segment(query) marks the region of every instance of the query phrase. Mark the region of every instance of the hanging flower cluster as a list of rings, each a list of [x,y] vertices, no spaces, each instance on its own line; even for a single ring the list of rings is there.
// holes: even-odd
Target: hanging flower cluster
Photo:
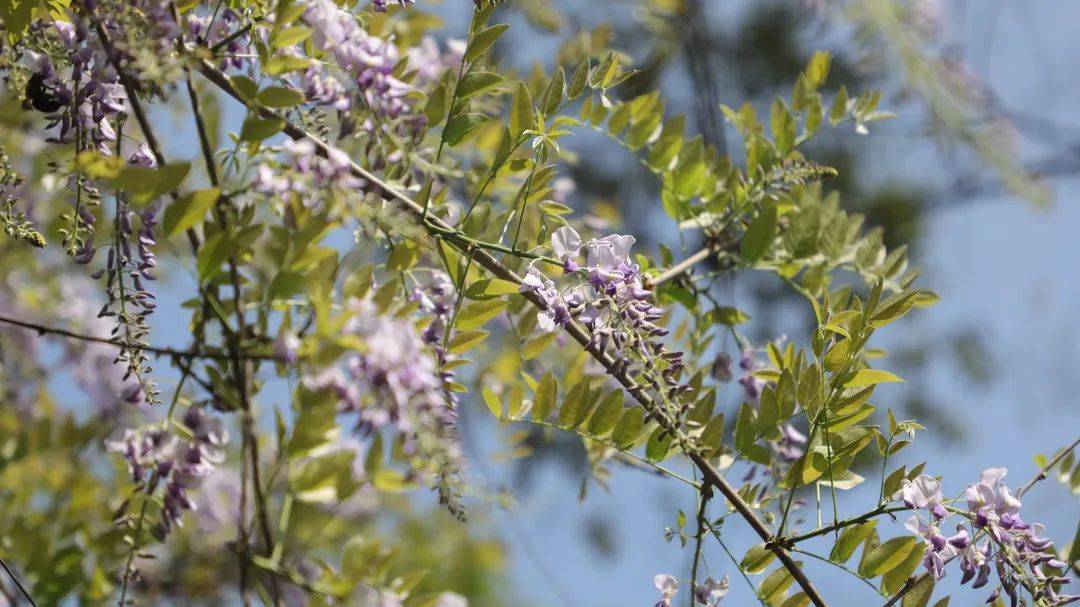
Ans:
[[[32,24],[31,31],[46,41],[56,41],[61,49],[54,55],[63,59],[63,64],[56,64],[54,56],[42,54],[37,57],[27,88],[28,100],[33,107],[49,116],[49,127],[59,126],[58,140],[62,142],[75,142],[82,150],[90,146],[105,155],[111,155],[110,144],[116,140],[116,133],[112,122],[117,114],[125,109],[126,95],[117,75],[96,37],[90,35],[85,23],[78,19],[74,22],[58,21],[39,21]]]
[[[330,389],[339,396],[343,412],[358,413],[358,431],[367,432],[390,428],[404,439],[403,448],[406,454],[414,456],[438,477],[440,495],[444,502],[451,503],[455,496],[450,494],[461,469],[462,458],[456,432],[457,413],[445,394],[435,360],[427,350],[425,340],[408,319],[378,313],[372,301],[353,299],[345,304],[353,316],[342,330],[363,339],[365,349],[348,358],[345,371],[335,367],[302,378],[308,389]]]
[[[585,266],[578,264],[583,242],[578,233],[567,225],[555,230],[550,238],[552,251],[562,264],[566,275],[576,280],[565,288],[559,288],[533,265],[524,278],[519,291],[536,293],[546,306],[537,315],[538,325],[545,331],[552,332],[576,319],[588,328],[592,336],[590,347],[606,352],[610,347],[615,360],[613,372],[625,372],[673,398],[687,388],[676,383],[683,366],[682,352],[668,351],[660,339],[668,334],[668,329],[656,324],[666,312],[653,302],[652,292],[644,287],[639,266],[630,260],[630,250],[635,241],[633,236],[616,234],[590,240],[583,245],[586,251]]]
[[[1026,522],[1020,518],[1021,503],[1004,482],[1007,469],[999,467],[983,470],[979,482],[968,486],[965,492],[967,511],[956,511],[967,518],[971,531],[962,524],[957,525],[955,534],[946,537],[937,526],[950,514],[944,503],[939,480],[924,474],[913,480],[905,480],[892,499],[903,501],[908,508],[927,511],[931,515],[927,521],[915,514],[904,525],[923,540],[925,545],[923,564],[936,580],[945,577],[945,565],[954,558],[959,558],[963,584],[972,582],[972,588],[981,588],[988,583],[992,568],[998,572],[999,584],[986,603],[992,602],[1004,591],[1016,605],[1018,598],[1018,586],[1035,584],[1037,588],[1033,593],[1036,599],[1043,598],[1051,605],[1062,605],[1080,600],[1080,596],[1057,595],[1054,586],[1066,582],[1066,578],[1045,574],[1044,568],[1061,570],[1067,565],[1053,554],[1051,540],[1042,536],[1043,524]],[[977,537],[984,532],[988,537],[979,543]],[[1025,570],[1030,572],[1030,577],[1023,574]]]
[[[306,139],[288,141],[283,145],[281,166],[268,163],[260,164],[252,186],[253,190],[262,194],[287,198],[295,197],[310,209],[326,203],[328,197],[354,191],[364,186],[364,181],[351,175],[349,155],[337,148],[330,147],[325,157],[318,154],[314,142]]]
[[[166,536],[174,525],[182,525],[181,517],[184,511],[193,510],[195,506],[188,493],[190,489],[198,488],[224,458],[223,446],[229,438],[219,419],[210,417],[201,408],[191,407],[181,421],[192,437],[182,439],[157,426],[134,430],[128,429],[121,440],[106,442],[107,450],[122,454],[135,483],[148,483],[145,490],[152,492],[163,483],[161,519],[157,527],[157,535]]]
[[[366,32],[349,12],[343,10],[332,0],[311,0],[302,16],[313,31],[311,40],[315,47],[331,55],[339,68],[348,75],[355,86],[363,107],[377,118],[392,120],[402,118],[407,132],[423,125],[423,115],[414,115],[409,101],[406,97],[411,87],[394,76],[393,71],[400,58],[399,50],[392,41],[381,39]],[[346,101],[335,83],[336,79],[332,81],[309,71],[304,77],[304,87],[318,103],[340,108],[355,105],[350,101]],[[378,125],[368,116],[361,125],[366,131],[375,131]]]

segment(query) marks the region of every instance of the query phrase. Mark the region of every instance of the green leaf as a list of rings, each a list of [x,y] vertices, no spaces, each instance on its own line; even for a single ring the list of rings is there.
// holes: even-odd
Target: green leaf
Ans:
[[[535,115],[530,92],[523,82],[519,82],[515,95],[511,112],[509,126],[511,135],[517,138],[524,130],[535,128]]]
[[[806,80],[807,84],[811,90],[816,90],[822,86],[825,82],[829,72],[831,61],[831,56],[829,52],[819,50],[814,53],[805,71]]]
[[[896,594],[905,583],[909,577],[911,577],[923,559],[924,551],[920,549],[912,549],[904,560],[899,564],[887,572],[882,578],[881,589],[885,594],[890,595]]]
[[[575,99],[581,95],[585,90],[588,84],[588,76],[590,68],[590,61],[587,56],[576,68],[572,77],[570,85],[567,93],[568,99]]]
[[[882,383],[888,383],[903,382],[904,380],[890,372],[882,370],[872,369],[861,369],[844,385],[849,388],[874,385]]]
[[[562,427],[573,430],[577,428],[586,418],[590,412],[589,386],[587,380],[581,380],[570,389],[558,413],[558,424]]]
[[[552,372],[547,372],[541,379],[535,391],[532,413],[533,418],[539,421],[545,421],[554,408],[556,402],[558,390],[558,383]]]
[[[785,155],[793,149],[796,135],[796,128],[794,118],[786,104],[781,98],[777,97],[772,104],[770,124],[773,136],[779,152],[781,156]]]
[[[304,57],[288,56],[273,57],[263,64],[263,71],[270,76],[278,76],[290,72],[306,70],[311,64],[310,59]]]
[[[477,33],[470,41],[465,56],[465,61],[470,64],[474,62],[495,43],[502,34],[510,27],[509,24],[501,23],[489,27]]]
[[[758,595],[761,600],[771,604],[776,600],[782,597],[786,590],[793,583],[794,579],[789,570],[784,567],[779,567],[767,576],[760,584],[758,590]]]
[[[258,91],[258,86],[256,82],[248,76],[240,75],[235,75],[230,77],[230,80],[234,88],[246,99],[254,99]]]
[[[519,286],[512,282],[496,278],[478,280],[465,289],[465,296],[474,299],[487,299],[502,295],[519,293]]]
[[[781,605],[781,607],[806,607],[810,602],[809,597],[803,592],[799,592],[786,599]]]
[[[491,72],[481,71],[470,71],[463,76],[457,86],[457,94],[459,100],[467,98],[499,84],[503,81],[502,76]]]
[[[499,397],[491,388],[484,386],[481,391],[482,397],[489,410],[497,419],[502,419],[503,415],[502,403]]]
[[[565,74],[561,66],[557,66],[553,75],[544,94],[542,102],[542,111],[547,116],[553,115],[557,110],[563,99],[565,82]]]
[[[724,414],[720,414],[709,421],[706,425],[699,439],[699,443],[708,458],[720,451],[722,444],[723,435],[725,428]]]
[[[521,348],[522,359],[526,361],[530,360],[538,356],[554,341],[558,334],[554,332],[544,333],[526,342]]]
[[[295,45],[307,39],[310,35],[311,31],[308,27],[295,26],[282,29],[275,32],[271,38],[271,43],[275,49]]]
[[[451,353],[460,354],[465,352],[474,347],[480,345],[489,333],[483,330],[472,330],[470,331],[463,331],[458,333],[451,338],[448,343],[448,348]]]
[[[462,330],[467,330],[477,328],[481,326],[499,314],[506,306],[506,301],[501,299],[492,299],[472,302],[461,308],[457,316],[454,324],[455,328]]]
[[[832,548],[829,559],[835,563],[842,564],[849,560],[861,543],[866,539],[877,524],[877,520],[870,520],[870,521],[847,527],[842,533]]]
[[[747,322],[750,318],[747,314],[737,308],[726,306],[721,306],[713,309],[710,313],[709,320],[714,324],[720,324],[732,326]]]
[[[673,438],[671,433],[662,428],[657,428],[651,435],[646,445],[646,457],[649,461],[656,462],[661,462],[667,457],[671,449]]]
[[[590,418],[588,426],[588,433],[593,436],[602,437],[613,430],[623,415],[624,405],[624,396],[621,390],[616,389],[605,396]]]
[[[279,86],[270,86],[259,92],[257,98],[258,102],[269,107],[276,108],[283,108],[292,107],[303,103],[305,99],[304,94],[300,91],[289,87]]]
[[[284,124],[284,120],[273,118],[261,118],[253,114],[246,118],[241,128],[240,139],[242,141],[258,143],[282,130]]]
[[[902,607],[924,607],[928,604],[933,592],[935,586],[935,582],[932,576],[926,576],[919,581],[903,598],[901,604]]]
[[[465,139],[467,135],[489,119],[485,115],[477,113],[470,113],[455,116],[448,122],[443,132],[443,138],[446,143],[451,146],[455,146]]]
[[[755,442],[757,437],[756,428],[757,427],[755,415],[752,408],[749,404],[744,402],[740,407],[734,431],[734,442],[736,449],[740,452],[746,452]]]
[[[1068,554],[1066,560],[1070,565],[1080,560],[1080,522],[1078,523],[1077,529]],[[1078,465],[1077,470],[1080,470],[1080,465]]]
[[[740,568],[748,573],[755,574],[764,571],[775,558],[775,553],[764,545],[764,544],[760,544],[749,549],[740,562]]]
[[[162,233],[168,238],[195,226],[200,222],[207,212],[219,198],[221,189],[215,187],[190,193],[176,200],[166,208],[162,222]]]
[[[748,262],[756,261],[766,252],[777,232],[778,216],[776,207],[771,204],[765,204],[760,214],[751,223],[743,237],[740,247],[741,257]]]
[[[904,562],[919,541],[916,537],[908,536],[892,538],[866,554],[860,565],[859,572],[863,577],[871,578],[890,571]]]
[[[440,83],[428,96],[423,109],[424,114],[428,125],[435,125],[440,124],[447,114],[448,92],[445,85]]]
[[[644,411],[639,405],[625,411],[618,423],[614,429],[611,439],[617,448],[622,449],[626,449],[633,446],[633,445],[639,437],[644,428]]]

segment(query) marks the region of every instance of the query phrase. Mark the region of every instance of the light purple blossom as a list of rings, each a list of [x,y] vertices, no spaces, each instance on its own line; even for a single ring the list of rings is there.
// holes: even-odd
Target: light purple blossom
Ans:
[[[935,478],[925,474],[919,476],[913,481],[906,478],[902,480],[900,489],[892,496],[893,500],[902,500],[908,508],[931,511],[938,520],[945,518],[949,514],[942,502],[942,496],[940,482]]]
[[[372,0],[373,7],[376,12],[386,12],[388,4],[389,4],[388,0]],[[415,0],[396,0],[396,2],[400,7],[405,8],[409,4],[415,3]]]
[[[677,592],[678,586],[677,580],[672,576],[664,574],[659,574],[654,577],[654,587],[661,592],[660,600],[653,607],[671,607],[674,598]]]
[[[726,574],[719,582],[709,575],[704,583],[697,585],[694,591],[696,601],[708,607],[717,607],[723,598],[730,590],[730,584]]]

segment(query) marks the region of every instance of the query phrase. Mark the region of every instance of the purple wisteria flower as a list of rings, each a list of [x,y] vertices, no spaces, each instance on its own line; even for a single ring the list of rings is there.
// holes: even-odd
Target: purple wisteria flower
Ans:
[[[568,286],[558,287],[533,264],[529,267],[520,287],[522,293],[535,293],[545,306],[537,315],[540,328],[551,333],[577,319],[591,332],[590,348],[611,352],[615,359],[611,373],[628,372],[642,379],[655,389],[667,391],[670,398],[687,388],[677,385],[676,378],[683,369],[682,352],[667,351],[660,339],[668,334],[668,329],[657,324],[666,312],[654,303],[652,293],[644,287],[639,266],[630,260],[630,251],[636,239],[632,236],[615,234],[589,240],[584,246],[586,257],[584,267],[578,263],[583,241],[573,228],[566,226],[553,231],[550,246],[570,280]]]
[[[942,502],[942,496],[940,482],[935,478],[924,474],[919,476],[913,481],[906,478],[902,480],[900,489],[892,496],[892,500],[903,501],[908,508],[926,510],[931,512],[938,521],[949,515]]]
[[[351,171],[351,163],[347,153],[335,147],[330,147],[325,156],[318,155],[315,143],[307,139],[287,141],[282,147],[282,164],[286,170],[280,170],[266,163],[259,165],[251,189],[262,194],[285,198],[296,197],[308,208],[316,208],[325,203],[324,197],[356,191],[365,185],[365,181],[354,176]]]
[[[121,440],[106,442],[107,451],[121,454],[125,458],[134,483],[150,482],[145,489],[150,492],[163,485],[162,495],[161,516],[156,532],[160,536],[168,535],[174,525],[181,525],[183,511],[194,510],[195,506],[188,493],[192,489],[199,487],[205,478],[209,477],[224,459],[222,448],[229,438],[219,419],[208,416],[202,408],[192,407],[185,413],[182,422],[192,436],[188,439],[180,439],[157,425],[137,430],[126,429]]]
[[[924,554],[923,563],[926,568],[936,579],[942,579],[945,575],[944,567],[946,562],[958,554],[958,544],[967,547],[968,539],[966,532],[958,533],[951,537],[944,536],[935,524],[925,522],[917,514],[906,520],[905,527],[923,539],[926,546]]]
[[[977,529],[988,528],[989,532],[1000,540],[1002,529],[1008,530],[1012,529],[1025,530],[1029,527],[1019,517],[1021,503],[1003,482],[1008,469],[1000,467],[984,470],[981,475],[980,482],[969,486],[965,491],[968,508],[974,516],[973,526]]]
[[[777,441],[771,443],[774,451],[786,462],[790,463],[796,461],[804,454],[807,441],[807,436],[795,428],[792,424],[785,422],[780,425],[779,429],[781,438]]]
[[[350,299],[343,306],[352,314],[342,330],[361,339],[365,348],[347,358],[345,369],[333,367],[302,376],[302,383],[310,390],[329,389],[339,397],[342,412],[358,414],[357,429],[363,433],[392,428],[403,439],[402,451],[422,465],[415,471],[422,473],[432,472],[438,479],[440,498],[457,514],[453,487],[462,467],[462,456],[456,430],[457,415],[453,401],[447,394],[436,361],[426,342],[409,319],[379,313],[371,300]]]
[[[406,130],[414,130],[423,123],[423,115],[413,115],[411,103],[406,97],[412,88],[394,76],[393,71],[400,58],[399,49],[389,40],[383,40],[366,32],[353,15],[342,9],[332,0],[311,0],[302,16],[314,31],[311,40],[315,47],[330,54],[339,68],[349,75],[365,105],[381,118],[392,119],[408,117]],[[377,126],[369,117],[362,126],[365,130],[372,131]],[[314,79],[314,75],[307,75],[309,82]]]
[[[659,574],[654,577],[654,587],[661,592],[661,599],[653,605],[656,607],[671,607],[674,598],[677,592],[678,586],[677,580],[672,576],[665,574]]]
[[[696,601],[708,607],[717,607],[723,598],[730,590],[730,584],[726,574],[719,582],[709,575],[704,583],[697,585],[694,591]]]
[[[759,397],[766,384],[764,380],[754,375],[754,372],[763,367],[756,358],[753,349],[747,348],[742,351],[739,367],[746,372],[739,380],[740,386],[741,384],[748,400],[753,401]]]
[[[377,12],[386,12],[389,3],[388,0],[372,0],[373,9]],[[408,4],[412,4],[416,0],[396,0],[396,2],[400,7],[405,8]]]

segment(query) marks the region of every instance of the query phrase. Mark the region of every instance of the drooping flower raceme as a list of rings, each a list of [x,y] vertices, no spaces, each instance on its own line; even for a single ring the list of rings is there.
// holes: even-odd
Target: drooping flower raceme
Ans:
[[[1043,598],[1048,605],[1062,605],[1080,598],[1057,594],[1053,587],[1061,584],[1065,578],[1045,574],[1044,568],[1061,569],[1067,564],[1055,557],[1050,539],[1042,537],[1043,525],[1025,522],[1020,516],[1021,502],[1004,483],[1006,468],[992,468],[983,471],[979,482],[968,486],[965,492],[967,511],[961,513],[970,529],[964,524],[957,525],[954,535],[946,536],[938,527],[950,514],[943,502],[940,483],[929,475],[922,475],[913,480],[904,480],[900,489],[891,497],[895,500],[902,500],[907,507],[932,513],[929,521],[917,514],[908,519],[905,526],[925,542],[923,565],[937,579],[944,577],[946,564],[955,558],[959,560],[963,584],[971,582],[974,589],[988,584],[992,570],[997,570],[999,582],[987,603],[992,601],[1003,591],[1016,602],[1020,584],[1036,589],[1036,598]],[[980,543],[980,535],[986,536]]]
[[[366,107],[378,117],[391,120],[405,117],[406,131],[423,124],[423,115],[414,115],[410,103],[406,97],[411,87],[394,76],[393,71],[400,58],[399,50],[391,40],[383,40],[366,32],[359,24],[353,15],[343,10],[332,0],[310,0],[303,16],[313,31],[312,42],[317,48],[330,54],[339,68],[349,75]],[[375,130],[378,126],[368,117],[361,126],[367,131]],[[315,75],[309,74],[305,76],[309,84],[317,80]]]
[[[424,339],[409,319],[378,313],[372,301],[352,299],[344,304],[353,315],[342,330],[363,340],[364,350],[347,358],[345,370],[333,367],[302,377],[308,390],[329,389],[339,395],[342,411],[356,413],[359,418],[357,426],[361,433],[393,428],[404,440],[403,449],[437,477],[441,500],[449,502],[451,491],[461,468],[461,454],[456,435],[457,415],[452,402],[447,399],[435,360]]]
[[[182,525],[182,512],[196,508],[188,493],[201,484],[225,458],[222,448],[229,438],[219,419],[210,417],[203,409],[195,407],[188,409],[181,422],[189,430],[191,437],[182,439],[156,425],[136,430],[126,429],[122,440],[106,442],[107,450],[121,454],[125,458],[134,483],[149,482],[145,489],[150,492],[163,485],[161,501],[161,519],[158,524],[158,535],[165,535],[176,525]]]
[[[551,333],[576,319],[588,328],[592,338],[590,347],[605,351],[610,348],[615,361],[612,372],[626,372],[672,397],[683,390],[676,380],[683,367],[682,352],[668,351],[660,340],[669,330],[657,324],[666,312],[653,302],[652,293],[644,287],[639,266],[630,260],[630,251],[636,239],[632,236],[616,234],[590,240],[583,245],[580,236],[572,227],[564,226],[554,231],[551,237],[551,248],[568,279],[558,286],[534,265],[530,266],[520,288],[522,293],[534,293],[545,306],[537,315],[539,327]],[[584,267],[579,262],[582,247],[586,255]]]

